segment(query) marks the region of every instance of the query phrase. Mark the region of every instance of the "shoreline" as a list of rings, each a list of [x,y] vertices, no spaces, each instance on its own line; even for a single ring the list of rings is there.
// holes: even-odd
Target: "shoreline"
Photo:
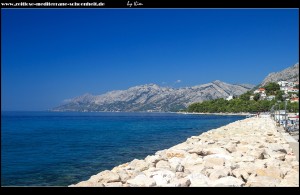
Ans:
[[[146,111],[135,111],[131,112],[121,111],[90,111],[86,112],[82,111],[58,111],[48,110],[44,112],[54,112],[52,113],[59,112],[57,113],[62,112],[79,113],[160,113],[165,114],[169,113],[176,114],[188,114],[205,115],[225,115],[223,116],[230,115],[237,115],[244,116],[251,115],[255,115],[255,114],[247,112],[233,113],[207,113],[189,112],[172,112],[154,111],[150,112]],[[45,111],[40,111],[43,112]],[[8,112],[10,112],[9,110]]]
[[[191,112],[193,113],[189,112],[176,112],[179,114],[184,114],[199,115],[216,115],[229,116],[233,116],[231,115],[236,116],[236,115],[239,116],[255,116],[256,114],[246,112],[234,113],[203,113]]]
[[[261,186],[299,186],[299,163],[294,152],[286,136],[276,127],[275,122],[268,118],[261,118],[251,117],[228,124],[219,128],[210,130],[197,136],[190,137],[186,141],[167,149],[158,151],[154,155],[149,155],[144,159],[139,160],[135,159],[130,162],[119,165],[110,170],[106,170],[92,176],[86,181],[82,181],[69,187],[148,187],[156,186],[171,187],[201,187],[230,186],[250,187]],[[297,147],[299,153],[299,142]]]

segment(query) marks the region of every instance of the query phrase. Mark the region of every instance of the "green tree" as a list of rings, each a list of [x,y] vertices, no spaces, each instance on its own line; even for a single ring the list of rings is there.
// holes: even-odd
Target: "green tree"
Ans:
[[[287,108],[289,111],[290,112],[295,112],[293,113],[299,112],[299,103],[297,102],[293,102],[295,103],[289,103],[287,104]]]
[[[260,99],[260,94],[258,93],[256,93],[253,98],[256,102],[257,101]]]
[[[187,110],[190,112],[217,113],[232,112],[234,113],[241,112],[262,112],[269,111],[273,105],[278,101],[276,100],[269,101],[267,100],[256,101],[244,100],[240,98],[236,98],[238,99],[233,99],[229,101],[227,101],[223,99],[218,99],[206,101],[204,101],[200,103],[194,103],[189,106]],[[299,104],[297,103],[290,103],[290,101],[287,105],[287,109],[293,112],[299,112]],[[276,109],[280,109],[282,110],[284,108],[285,102],[281,101],[279,104]]]
[[[284,93],[283,91],[278,91],[275,97],[276,100],[283,101],[283,97]]]
[[[267,95],[275,95],[277,92],[278,90],[279,92],[280,88],[279,84],[278,84],[274,82],[271,82],[269,83],[265,86],[263,87],[266,89]]]
[[[251,92],[249,91],[241,95],[240,96],[239,98],[245,101],[246,101],[250,100]]]

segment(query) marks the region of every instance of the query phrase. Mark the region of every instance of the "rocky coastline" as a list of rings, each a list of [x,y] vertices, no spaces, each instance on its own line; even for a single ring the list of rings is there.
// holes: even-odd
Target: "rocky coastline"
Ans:
[[[184,142],[167,149],[158,151],[154,154],[140,160],[136,159],[130,162],[115,167],[111,170],[106,170],[92,176],[86,181],[82,181],[68,187],[220,187],[224,186],[229,187],[270,187],[274,186],[299,187],[299,163],[293,150],[282,134],[275,125],[274,121],[269,118],[261,118],[251,117],[231,123],[216,129],[213,129],[198,136],[193,136],[189,138]]]

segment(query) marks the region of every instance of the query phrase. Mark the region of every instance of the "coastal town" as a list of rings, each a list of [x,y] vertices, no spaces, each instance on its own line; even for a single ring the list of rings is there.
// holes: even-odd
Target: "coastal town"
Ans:
[[[287,109],[287,105],[296,105],[296,107],[299,107],[299,82],[285,81],[281,80],[281,81],[270,83],[266,86],[262,86],[250,92],[249,101],[261,101],[266,100],[276,102],[269,111],[261,113],[259,112],[246,115],[249,117],[254,116],[260,117],[258,116],[266,116],[270,117],[275,121],[277,126],[282,126],[286,132],[290,133],[296,140],[299,140],[299,110]],[[225,99],[229,101],[235,98],[234,96],[230,96]],[[270,89],[271,84],[274,87]]]
[[[287,108],[287,104],[294,103],[299,103],[299,82],[278,81],[277,83],[279,86],[280,92],[282,92],[281,97],[277,98],[275,105],[273,105],[270,111],[270,113],[272,117],[276,122],[278,126],[281,125],[283,126],[285,130],[290,132],[295,131],[299,131],[299,111],[289,112],[288,112]],[[275,93],[268,93],[268,92],[266,88],[261,87],[255,90],[254,89],[253,95],[250,96],[250,100],[254,100],[255,96],[259,96],[259,100],[266,100],[271,101],[276,99],[276,95],[272,95]],[[284,101],[284,106],[280,107],[282,101],[283,103]],[[299,140],[299,135],[298,138]]]
[[[276,83],[279,85],[280,89],[280,91],[284,92],[284,96],[286,99],[286,100],[291,102],[291,103],[295,102],[299,102],[299,98],[297,94],[298,92],[299,94],[299,82],[292,82],[284,81],[280,81]],[[262,100],[267,100],[271,101],[271,100],[275,99],[275,95],[267,95],[267,92],[265,88],[261,87],[262,88],[257,89],[252,93],[254,94],[250,96],[250,100],[254,100],[255,95],[258,94],[259,94],[259,99]]]

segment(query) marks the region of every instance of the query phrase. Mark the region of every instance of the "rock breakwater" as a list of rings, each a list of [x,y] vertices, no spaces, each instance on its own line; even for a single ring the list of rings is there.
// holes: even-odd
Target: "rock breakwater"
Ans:
[[[157,151],[154,155],[150,155],[142,160],[135,159],[132,161],[115,167],[111,170],[105,170],[96,175],[92,176],[89,180],[70,185],[70,187],[152,187],[156,186],[173,187],[216,187],[221,186],[235,187],[276,186],[299,186],[299,163],[296,159],[296,157],[289,145],[277,130],[273,121],[269,118],[255,118],[253,117],[231,123],[225,126],[205,132],[198,136],[193,136],[189,138],[184,142],[165,150]]]

